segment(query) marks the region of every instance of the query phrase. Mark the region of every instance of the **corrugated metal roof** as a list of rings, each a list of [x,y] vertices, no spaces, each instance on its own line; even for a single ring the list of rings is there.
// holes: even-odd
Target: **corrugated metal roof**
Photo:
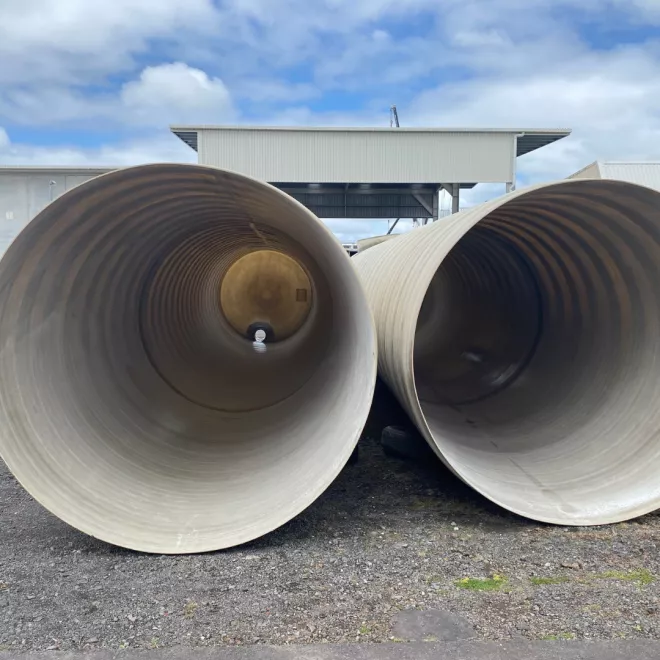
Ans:
[[[581,178],[588,176],[603,179],[611,179],[625,181],[641,185],[658,190],[660,190],[660,162],[597,161],[585,167],[568,178]]]
[[[571,129],[529,129],[507,128],[459,128],[413,127],[392,128],[382,127],[313,127],[305,126],[297,127],[275,126],[224,126],[201,125],[197,126],[170,126],[171,131],[192,149],[198,152],[198,131],[234,130],[249,131],[286,131],[307,132],[311,131],[322,132],[383,132],[434,133],[481,133],[485,134],[502,133],[514,135],[518,135],[517,148],[517,155],[521,156],[559,140],[571,134]]]
[[[274,185],[300,202],[321,218],[373,218],[418,217],[423,218],[432,217],[437,210],[438,186],[414,186],[394,185],[386,186],[370,185],[328,184],[321,186],[275,183]]]
[[[571,130],[558,130],[554,131],[521,131],[517,141],[517,156],[521,156],[551,144],[571,134]]]

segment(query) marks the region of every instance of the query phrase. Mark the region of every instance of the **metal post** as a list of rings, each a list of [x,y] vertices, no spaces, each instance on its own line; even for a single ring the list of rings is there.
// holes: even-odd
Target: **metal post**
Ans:
[[[388,235],[392,233],[393,230],[396,226],[400,219],[401,218],[396,218],[396,219],[392,225],[388,230],[387,233]]]
[[[452,214],[459,212],[460,206],[460,184],[454,183],[452,186]]]
[[[512,192],[516,190],[517,180],[517,156],[518,138],[525,136],[524,132],[519,134],[514,134],[513,139],[512,164],[511,173],[512,171],[512,180],[506,184],[506,193]]]

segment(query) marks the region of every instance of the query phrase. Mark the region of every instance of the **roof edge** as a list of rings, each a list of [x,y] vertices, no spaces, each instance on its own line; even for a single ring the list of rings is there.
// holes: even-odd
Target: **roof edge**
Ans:
[[[660,165],[660,160],[640,161],[642,160],[607,160],[605,161],[597,161],[599,165]]]
[[[518,128],[514,127],[506,128],[472,127],[402,127],[398,128],[392,127],[356,126],[314,126],[232,125],[201,125],[169,125],[172,133],[208,130],[275,131],[307,131],[312,132],[316,131],[339,132],[343,131],[360,132],[413,132],[450,133],[462,132],[467,133],[544,134],[553,134],[569,136],[573,129],[563,128]]]
[[[0,164],[0,171],[25,172],[42,172],[46,173],[50,172],[59,173],[95,173],[102,174],[121,169],[122,166],[82,166],[42,165],[6,165]]]
[[[590,168],[594,166],[598,166],[599,171],[601,162],[597,160],[588,164],[579,170],[571,174],[568,178],[573,178],[584,172]]]

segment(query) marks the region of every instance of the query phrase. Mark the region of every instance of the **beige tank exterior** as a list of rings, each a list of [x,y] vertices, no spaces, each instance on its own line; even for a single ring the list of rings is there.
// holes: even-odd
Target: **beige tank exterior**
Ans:
[[[70,191],[46,207],[13,242],[0,263],[0,455],[24,487],[47,509],[81,531],[119,546],[156,553],[188,553],[220,549],[250,541],[282,525],[312,503],[336,477],[353,451],[369,411],[376,377],[376,340],[372,318],[357,276],[343,248],[326,227],[302,205],[275,188],[242,175],[209,167],[161,164],[130,168],[100,176]],[[310,293],[304,315],[289,314],[288,300],[272,323],[287,328],[278,341],[258,345],[232,327],[232,319],[241,327],[252,315],[236,321],[220,304],[222,284],[242,258],[276,252],[275,278],[288,293],[302,287]],[[261,311],[249,300],[255,319]],[[260,274],[274,265],[260,263]]]
[[[565,525],[610,524],[647,513],[660,507],[660,261],[660,192],[628,183],[602,180],[571,180],[522,190],[408,233],[352,257],[376,320],[380,373],[439,457],[464,481],[501,506],[528,518]]]

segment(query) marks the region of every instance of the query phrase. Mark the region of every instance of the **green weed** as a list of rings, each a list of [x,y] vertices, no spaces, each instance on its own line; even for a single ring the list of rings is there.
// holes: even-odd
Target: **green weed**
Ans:
[[[539,639],[546,641],[571,640],[576,639],[576,634],[571,632],[563,632],[556,634],[544,635]]]
[[[455,582],[456,586],[463,589],[478,591],[493,591],[498,590],[506,584],[506,578],[499,575],[495,575],[491,578],[480,579],[478,578],[464,578]]]
[[[555,577],[531,577],[530,580],[532,584],[537,586],[546,585],[551,585],[565,583],[570,581],[569,577],[561,576],[557,576]]]
[[[199,605],[194,601],[190,601],[185,604],[183,609],[184,617],[189,619],[194,617],[196,611]]]
[[[650,584],[655,581],[655,576],[646,569],[626,572],[616,571],[608,571],[604,573],[595,575],[596,579],[607,579],[633,581],[637,582],[640,586],[644,586]]]

